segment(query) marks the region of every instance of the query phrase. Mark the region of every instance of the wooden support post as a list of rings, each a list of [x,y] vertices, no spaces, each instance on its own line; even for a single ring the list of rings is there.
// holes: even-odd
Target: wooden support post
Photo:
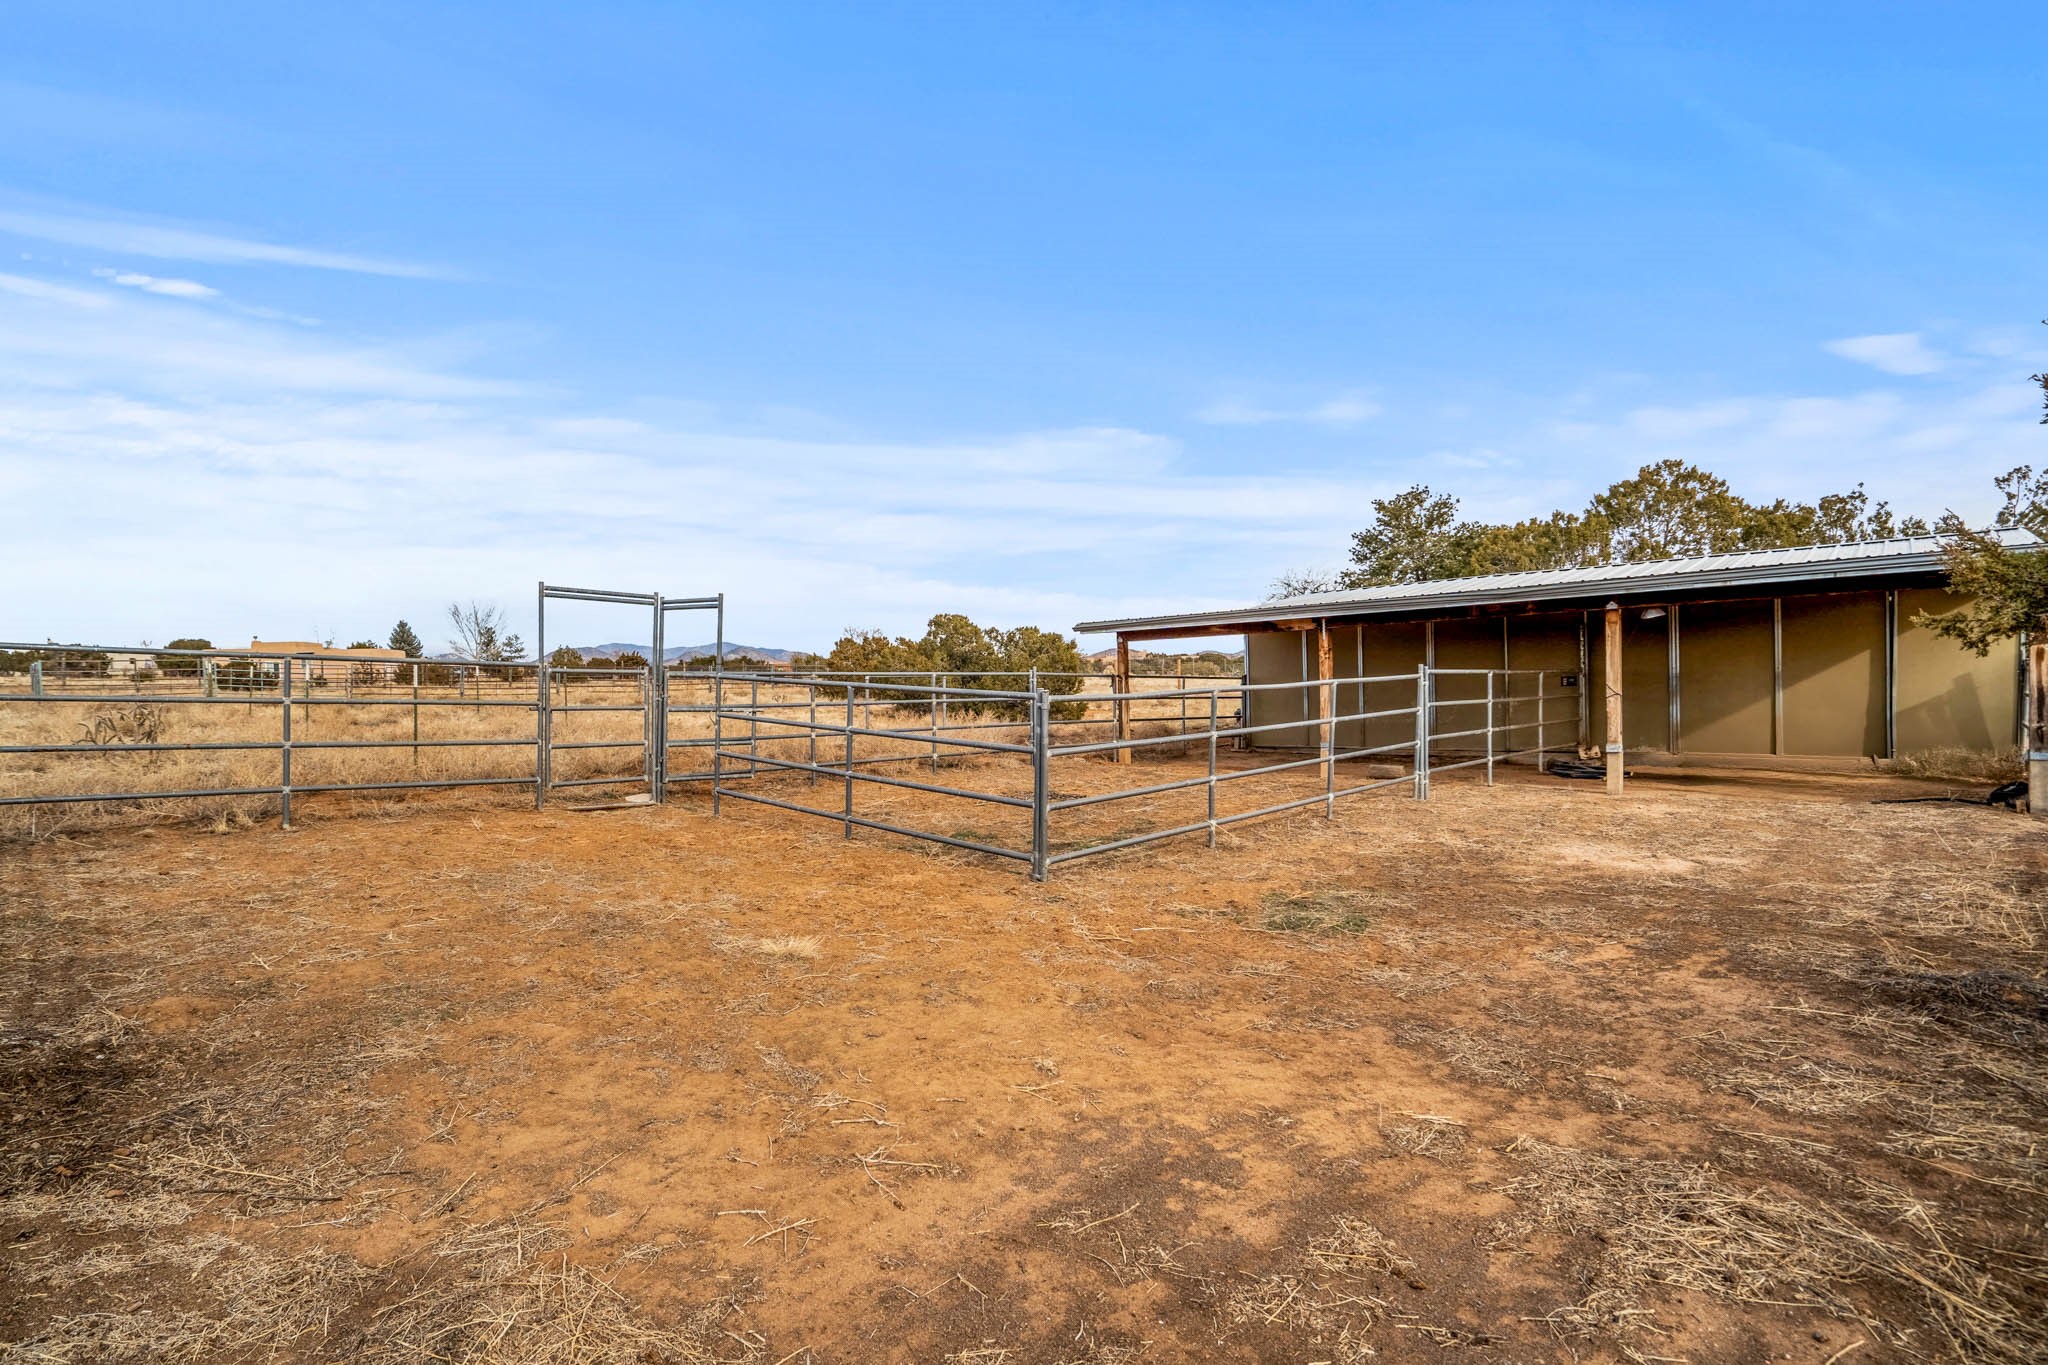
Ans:
[[[1618,797],[1623,792],[1624,770],[1622,632],[1622,613],[1618,604],[1610,602],[1605,609],[1604,662],[1606,707],[1605,714],[1605,777],[1607,794]]]
[[[1322,685],[1315,691],[1321,723],[1321,748],[1323,759],[1323,773],[1327,791],[1334,778],[1334,717],[1336,713],[1332,680],[1334,676],[1333,648],[1326,621],[1318,624],[1317,639],[1317,678]]]
[[[1131,689],[1130,644],[1128,636],[1119,633],[1116,646],[1116,669],[1112,690],[1119,694],[1128,694]],[[1118,742],[1129,739],[1130,704],[1120,699],[1113,702],[1114,737]],[[1133,760],[1130,750],[1121,748],[1113,751],[1116,763],[1129,763]]]
[[[2036,819],[2048,819],[2048,638],[2038,638],[2027,647],[2029,710],[2027,769],[2029,811]],[[2048,637],[2048,621],[2043,621],[2043,637]]]

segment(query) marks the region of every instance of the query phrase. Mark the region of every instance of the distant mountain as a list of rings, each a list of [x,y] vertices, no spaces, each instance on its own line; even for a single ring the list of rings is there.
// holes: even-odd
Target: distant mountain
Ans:
[[[725,657],[743,656],[777,662],[789,662],[798,651],[788,649],[758,646],[727,642],[724,647]],[[610,642],[603,644],[575,647],[585,658],[614,657],[623,652],[637,653],[646,656],[650,651],[650,646],[643,643]],[[673,662],[684,659],[709,658],[718,652],[715,641],[701,644],[671,647],[665,650],[665,662]]]

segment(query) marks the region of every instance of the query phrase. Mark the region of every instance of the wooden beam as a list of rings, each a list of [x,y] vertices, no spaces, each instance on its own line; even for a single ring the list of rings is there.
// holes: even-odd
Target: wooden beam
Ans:
[[[1276,628],[1263,623],[1248,623],[1197,627],[1138,629],[1122,633],[1124,637],[1137,642],[1243,635],[1249,633],[1269,633]]]
[[[1114,691],[1122,695],[1131,691],[1130,636],[1121,632],[1117,637]],[[1129,738],[1129,702],[1118,700],[1113,703],[1114,738],[1120,742]],[[1132,753],[1127,749],[1113,750],[1116,762],[1126,764],[1132,762]]]
[[[1623,792],[1625,751],[1623,724],[1622,612],[1618,604],[1610,602],[1605,609],[1604,662],[1606,706],[1605,723],[1605,777],[1607,794],[1618,797]]]

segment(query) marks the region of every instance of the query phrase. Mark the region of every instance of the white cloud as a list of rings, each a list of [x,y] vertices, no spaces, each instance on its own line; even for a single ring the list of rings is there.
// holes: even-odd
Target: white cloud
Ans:
[[[1258,405],[1241,399],[1225,399],[1207,406],[1197,414],[1198,420],[1209,425],[1262,425],[1288,423],[1334,426],[1352,426],[1368,421],[1383,412],[1380,405],[1360,393],[1353,391],[1337,395],[1321,403],[1299,408],[1277,408]]]
[[[24,209],[0,209],[0,232],[103,251],[158,258],[235,265],[279,265],[408,278],[448,278],[450,273],[437,267],[417,263],[260,241],[173,225],[147,223],[109,216]]]
[[[0,272],[0,290],[22,297],[49,303],[59,303],[69,307],[94,309],[108,307],[113,301],[105,295],[94,291],[77,289],[30,277]]]
[[[732,637],[770,645],[823,645],[848,624],[911,632],[936,610],[961,610],[998,624],[1068,625],[1077,619],[1255,601],[1275,572],[1339,554],[1375,498],[1424,480],[1461,495],[1470,516],[1520,517],[1580,504],[1596,486],[1668,454],[1726,474],[1744,495],[1812,497],[1862,480],[1905,512],[1937,513],[2025,456],[2034,439],[2029,385],[1957,374],[1895,394],[1767,395],[1600,411],[1567,396],[1483,405],[1470,431],[1385,441],[1415,451],[1319,472],[1272,474],[1239,465],[1207,474],[1176,439],[1125,425],[908,440],[850,436],[813,416],[785,422],[673,397],[604,406],[485,377],[491,334],[372,344],[202,308],[133,288],[92,291],[0,274],[0,500],[21,513],[0,554],[0,581],[38,584],[7,601],[0,634],[17,638],[318,637],[380,635],[402,614],[421,626],[454,598],[498,598],[520,614],[537,578],[671,592],[728,592]]]
[[[134,272],[119,272],[101,267],[91,272],[97,277],[118,285],[165,296],[192,299],[217,298],[219,291],[201,283],[186,279],[157,277]]]
[[[1824,349],[1833,354],[1896,375],[1913,376],[1937,373],[1949,364],[1947,357],[1928,348],[1918,332],[1876,334],[1839,339],[1824,343]]]

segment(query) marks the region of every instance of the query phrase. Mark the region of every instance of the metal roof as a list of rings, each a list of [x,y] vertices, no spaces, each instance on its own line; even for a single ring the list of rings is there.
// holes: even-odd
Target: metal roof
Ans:
[[[1691,591],[1777,583],[1890,576],[1935,572],[1942,568],[1943,539],[1932,535],[1877,541],[1736,552],[1597,567],[1505,573],[1296,596],[1244,608],[1077,623],[1075,631],[1086,634],[1182,627],[1194,629],[1313,617],[1375,615],[1483,605]],[[2043,545],[2020,529],[1996,532],[2010,548],[2037,549]]]

